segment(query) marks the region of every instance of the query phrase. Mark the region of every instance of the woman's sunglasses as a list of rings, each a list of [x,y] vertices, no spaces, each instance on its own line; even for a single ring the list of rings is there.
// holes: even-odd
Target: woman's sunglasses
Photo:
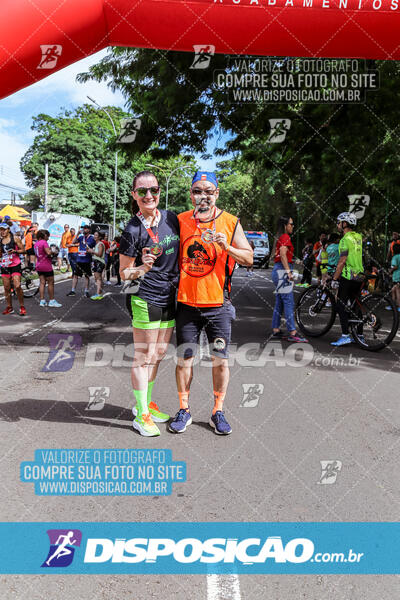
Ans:
[[[159,194],[160,190],[160,186],[152,186],[152,187],[145,188],[147,187],[141,187],[134,190],[134,194],[135,193],[140,197],[145,197],[148,191],[154,196]]]

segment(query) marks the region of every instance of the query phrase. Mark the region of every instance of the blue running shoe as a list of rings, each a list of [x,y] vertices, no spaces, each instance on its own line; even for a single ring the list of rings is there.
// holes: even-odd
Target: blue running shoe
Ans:
[[[170,422],[169,427],[169,431],[176,433],[183,433],[186,429],[186,427],[192,423],[192,418],[189,410],[180,409],[176,414],[172,421]]]
[[[227,435],[232,433],[232,429],[226,420],[223,411],[217,411],[213,416],[212,414],[209,424],[214,430],[216,434],[221,435]]]
[[[347,335],[343,335],[335,342],[331,342],[331,345],[336,346],[341,346],[350,344],[354,342],[353,338],[348,334]]]
[[[364,335],[358,335],[358,341],[362,344],[367,345],[367,343],[366,343]]]

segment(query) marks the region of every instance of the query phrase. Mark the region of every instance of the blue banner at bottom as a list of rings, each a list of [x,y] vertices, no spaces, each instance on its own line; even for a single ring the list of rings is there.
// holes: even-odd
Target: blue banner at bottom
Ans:
[[[292,523],[238,522],[186,523],[177,522],[161,523],[109,522],[105,523],[83,522],[57,523],[34,522],[0,523],[0,573],[6,574],[271,574],[400,574],[400,524],[367,522],[347,523]]]

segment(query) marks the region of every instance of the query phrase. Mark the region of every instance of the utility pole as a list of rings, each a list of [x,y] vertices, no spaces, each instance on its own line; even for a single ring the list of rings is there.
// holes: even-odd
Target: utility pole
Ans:
[[[44,197],[44,212],[47,213],[48,201],[48,163],[46,163],[45,166],[45,178]]]
[[[113,212],[113,237],[115,237],[116,231],[116,212],[117,190],[118,163],[118,155],[119,149],[115,153],[114,181],[114,189]],[[100,106],[94,99],[89,96],[87,96],[88,99],[107,115],[112,125],[112,126],[116,140],[117,140],[117,134],[113,119],[112,118],[109,113],[105,108]]]

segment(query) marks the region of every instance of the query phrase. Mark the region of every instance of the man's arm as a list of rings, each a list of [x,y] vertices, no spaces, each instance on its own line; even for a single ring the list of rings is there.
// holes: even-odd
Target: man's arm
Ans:
[[[221,233],[217,233],[214,240],[219,244],[222,249],[239,264],[243,266],[249,267],[253,265],[253,251],[245,235],[242,227],[240,223],[238,223],[231,245],[229,245],[225,234]]]
[[[338,263],[336,269],[332,279],[337,281],[340,277],[348,257],[348,250],[345,250],[341,252]]]

